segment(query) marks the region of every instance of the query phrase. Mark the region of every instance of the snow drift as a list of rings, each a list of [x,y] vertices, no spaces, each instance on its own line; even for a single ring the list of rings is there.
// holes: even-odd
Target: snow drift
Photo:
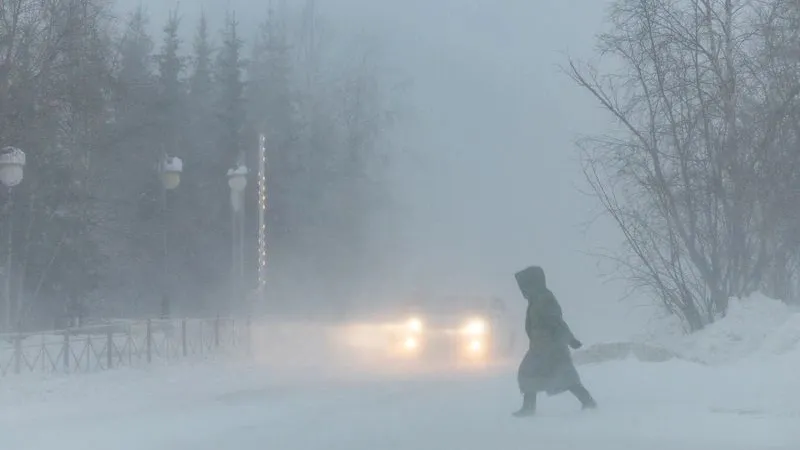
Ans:
[[[652,322],[645,331],[628,342],[600,343],[575,354],[576,363],[582,364],[632,358],[648,362],[658,362],[673,359],[680,359],[710,365],[729,364],[751,358],[770,358],[778,356],[786,356],[800,360],[800,311],[779,301],[757,293],[746,298],[731,298],[727,315],[700,331],[689,335],[683,333],[678,323],[673,319],[663,319]]]

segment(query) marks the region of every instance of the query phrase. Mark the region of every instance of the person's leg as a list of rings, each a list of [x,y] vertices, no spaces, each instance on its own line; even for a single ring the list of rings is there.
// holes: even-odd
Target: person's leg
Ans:
[[[537,393],[528,393],[523,395],[523,404],[521,408],[517,411],[513,413],[514,416],[519,417],[531,416],[535,414],[536,410]]]
[[[581,383],[569,389],[572,394],[580,401],[583,409],[593,409],[597,407],[597,404],[589,392]]]

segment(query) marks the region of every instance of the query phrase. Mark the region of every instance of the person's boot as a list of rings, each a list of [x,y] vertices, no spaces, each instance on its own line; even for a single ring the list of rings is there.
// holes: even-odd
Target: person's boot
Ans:
[[[523,404],[521,408],[517,411],[513,413],[513,416],[518,417],[527,417],[535,415],[536,409],[536,394],[523,394]]]
[[[595,409],[598,407],[596,402],[586,388],[582,385],[578,385],[571,388],[570,391],[581,403],[583,410],[590,409]]]

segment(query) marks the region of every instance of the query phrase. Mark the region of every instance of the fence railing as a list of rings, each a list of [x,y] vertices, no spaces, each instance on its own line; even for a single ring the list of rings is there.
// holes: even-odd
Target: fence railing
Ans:
[[[207,319],[152,320],[138,321],[118,321],[101,325],[63,330],[33,333],[0,334],[0,376],[29,373],[63,373],[92,372],[206,355],[244,353],[249,352],[251,347],[251,328],[249,319],[215,318]]]

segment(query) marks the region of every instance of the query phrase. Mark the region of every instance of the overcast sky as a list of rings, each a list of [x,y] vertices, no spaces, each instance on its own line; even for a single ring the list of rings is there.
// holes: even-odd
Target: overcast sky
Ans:
[[[579,133],[598,131],[609,118],[559,70],[568,56],[590,58],[607,1],[591,0],[317,0],[326,17],[334,22],[339,34],[364,30],[378,36],[389,62],[413,80],[412,96],[405,101],[413,107],[412,121],[404,124],[398,145],[413,150],[414,158],[402,156],[395,161],[394,189],[409,221],[403,228],[405,254],[397,254],[394,283],[457,291],[497,293],[512,303],[522,304],[512,273],[530,264],[541,264],[577,333],[595,338],[614,337],[637,326],[627,306],[619,305],[620,286],[605,285],[595,257],[585,255],[601,246],[616,246],[621,238],[607,222],[600,222],[585,235],[583,225],[598,210],[596,201],[579,192],[584,183],[573,142]],[[236,9],[244,28],[265,16],[267,0],[182,0],[180,7],[186,25],[193,24],[201,6],[218,19],[227,6]],[[160,29],[160,19],[175,4],[167,0],[143,0]],[[123,0],[134,6],[139,0]]]

